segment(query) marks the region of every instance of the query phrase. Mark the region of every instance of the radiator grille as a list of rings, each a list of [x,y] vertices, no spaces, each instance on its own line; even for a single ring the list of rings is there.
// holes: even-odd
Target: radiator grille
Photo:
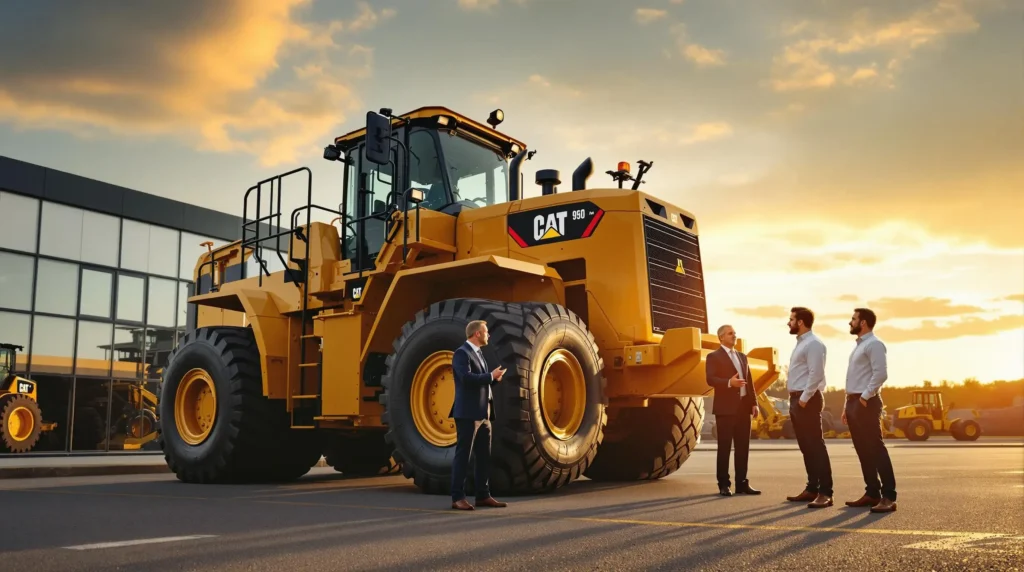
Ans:
[[[704,333],[708,332],[705,292],[698,237],[643,214],[653,332],[663,333],[668,329],[686,327],[697,327]],[[678,272],[681,264],[682,272]]]

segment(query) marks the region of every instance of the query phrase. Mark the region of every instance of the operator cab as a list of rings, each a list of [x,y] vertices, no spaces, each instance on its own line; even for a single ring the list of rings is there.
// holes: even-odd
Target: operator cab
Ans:
[[[368,126],[338,138],[324,150],[324,159],[344,162],[344,195],[340,210],[344,216],[341,232],[343,257],[353,262],[353,269],[370,269],[386,238],[388,217],[394,208],[402,211],[409,188],[424,191],[418,198],[418,207],[457,216],[462,209],[484,207],[506,202],[509,198],[509,159],[522,152],[526,145],[492,129],[504,119],[501,110],[495,110],[488,121],[490,128],[442,107],[426,107],[398,116],[391,115],[390,110],[367,114]],[[357,236],[363,235],[361,253],[356,250]]]
[[[9,375],[13,374],[16,366],[16,358],[17,352],[23,349],[22,347],[10,344],[0,344],[0,382],[6,381]]]

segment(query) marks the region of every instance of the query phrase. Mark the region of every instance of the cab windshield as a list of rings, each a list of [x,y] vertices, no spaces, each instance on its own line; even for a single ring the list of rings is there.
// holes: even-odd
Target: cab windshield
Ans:
[[[474,142],[460,136],[440,132],[438,136],[450,184],[454,202],[479,207],[492,205],[508,201],[508,165],[506,159],[499,151]]]
[[[11,354],[10,350],[4,348],[0,350],[0,381],[5,379],[13,368],[13,364],[11,364]]]

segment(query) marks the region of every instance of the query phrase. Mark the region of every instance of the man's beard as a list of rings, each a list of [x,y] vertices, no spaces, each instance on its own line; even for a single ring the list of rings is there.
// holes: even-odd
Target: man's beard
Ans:
[[[790,334],[797,334],[799,330],[798,331],[798,327],[794,326],[795,327],[791,327],[789,331]]]

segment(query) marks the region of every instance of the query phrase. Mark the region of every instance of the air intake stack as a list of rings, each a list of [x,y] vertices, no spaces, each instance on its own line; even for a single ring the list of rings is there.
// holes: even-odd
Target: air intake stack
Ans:
[[[560,178],[560,174],[558,170],[550,169],[536,171],[536,184],[541,185],[542,189],[542,195],[549,195],[557,193],[557,186],[561,183]]]

